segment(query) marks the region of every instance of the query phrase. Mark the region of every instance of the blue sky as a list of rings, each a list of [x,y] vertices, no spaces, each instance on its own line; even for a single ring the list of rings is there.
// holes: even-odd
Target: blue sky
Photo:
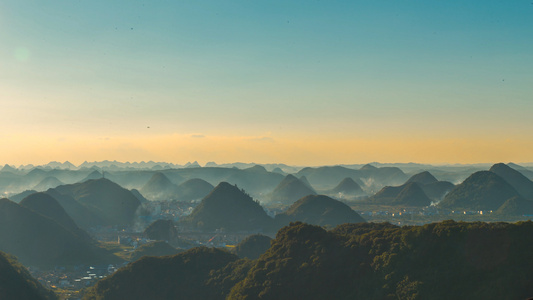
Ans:
[[[479,138],[498,140],[511,137],[517,142],[531,137],[533,104],[533,4],[529,1],[274,1],[51,1],[4,1],[0,3],[0,95],[5,117],[3,138],[23,135],[30,139],[34,135],[65,139],[73,135],[80,137],[121,139],[167,135],[232,137],[307,138],[336,137],[344,139],[436,138]],[[179,155],[170,157],[147,150],[144,155],[179,161]],[[17,140],[13,153],[33,144]],[[6,160],[26,161],[30,158],[6,155]],[[349,157],[365,156],[355,151]],[[227,160],[239,160],[228,153]]]

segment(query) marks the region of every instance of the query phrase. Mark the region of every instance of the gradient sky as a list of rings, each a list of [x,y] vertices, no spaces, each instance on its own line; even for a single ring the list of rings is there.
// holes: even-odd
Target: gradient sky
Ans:
[[[205,1],[65,0],[61,1],[1,0],[0,8],[0,164],[39,164],[54,160],[78,163],[97,160],[188,162],[279,162],[298,165],[380,162],[464,163],[493,162],[533,162],[533,2],[529,1],[429,1],[425,0],[343,1]]]

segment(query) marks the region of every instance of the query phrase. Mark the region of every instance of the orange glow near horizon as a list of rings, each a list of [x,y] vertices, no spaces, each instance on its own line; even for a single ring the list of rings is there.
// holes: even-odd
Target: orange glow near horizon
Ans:
[[[68,136],[70,137],[21,135],[3,137],[4,149],[0,158],[0,163],[13,165],[30,164],[39,165],[54,161],[69,161],[77,166],[84,161],[116,160],[121,162],[130,161],[159,161],[183,164],[189,161],[197,161],[202,165],[210,161],[220,163],[243,162],[268,163],[283,163],[291,165],[310,166],[345,164],[359,164],[377,161],[385,163],[405,163],[409,162],[435,164],[458,163],[462,164],[479,163],[513,162],[522,163],[531,161],[531,152],[533,141],[519,138],[498,139],[482,138],[463,138],[429,139],[421,137],[403,138],[382,137],[378,138],[362,138],[330,137],[318,135],[309,135],[304,137],[286,136],[281,137],[261,136],[215,136],[169,134],[152,136],[128,136],[104,138],[94,136],[90,137]]]

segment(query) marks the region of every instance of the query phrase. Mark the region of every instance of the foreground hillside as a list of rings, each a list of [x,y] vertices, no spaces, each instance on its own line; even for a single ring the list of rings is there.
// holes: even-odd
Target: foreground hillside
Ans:
[[[63,224],[52,218],[62,215],[57,213],[41,214],[31,209],[13,202],[7,199],[0,199],[0,250],[16,256],[23,264],[44,267],[51,267],[57,265],[76,265],[90,263],[117,262],[121,260],[100,247],[91,240],[85,232],[76,227],[64,227],[68,219],[63,219]],[[30,204],[31,201],[24,201],[20,203]]]
[[[12,257],[0,251],[0,299],[36,300],[57,299],[53,292],[45,289],[38,281],[31,277],[28,271]]]
[[[500,223],[461,223],[446,221],[423,226],[399,227],[384,223],[380,224],[364,223],[341,225],[329,231],[317,226],[300,223],[293,223],[279,231],[270,248],[256,260],[240,259],[234,255],[218,249],[196,248],[173,256],[141,259],[98,283],[90,292],[86,299],[146,299],[149,294],[149,299],[524,299],[533,296],[533,277],[530,272],[533,267],[533,222],[523,222],[514,224]]]

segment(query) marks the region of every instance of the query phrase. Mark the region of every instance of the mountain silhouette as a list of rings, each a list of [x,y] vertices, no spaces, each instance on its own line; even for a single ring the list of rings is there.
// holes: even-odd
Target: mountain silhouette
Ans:
[[[75,222],[78,226],[86,230],[103,224],[107,224],[107,222],[99,209],[92,207],[79,202],[70,195],[60,193],[55,189],[50,189],[44,193],[53,197],[64,209],[67,213]]]
[[[97,247],[93,244],[75,234],[54,220],[48,217],[13,202],[7,199],[0,199],[0,250],[17,256],[21,262],[27,265],[46,267],[51,267],[55,265],[71,265],[117,262],[121,260],[112,255],[105,250]]]
[[[215,248],[198,247],[172,256],[152,257],[144,257],[116,271],[113,275],[98,281],[96,285],[90,289],[84,299],[185,299],[194,300],[198,299],[223,300],[233,285],[244,278],[244,272],[248,271],[250,263],[239,261],[237,256],[226,251]]]
[[[293,175],[289,174],[282,180],[274,190],[271,195],[271,201],[274,203],[279,203],[289,205],[301,198],[308,195],[314,195],[317,193]]]
[[[505,164],[499,163],[492,166],[489,171],[493,172],[502,178],[514,188],[520,195],[529,200],[533,200],[533,182],[526,177],[521,173]]]
[[[420,186],[420,185],[414,182],[410,182],[412,183],[407,183],[394,200],[394,204],[400,205],[422,207],[429,206],[431,203],[431,201]]]
[[[0,299],[34,300],[54,300],[59,298],[52,292],[46,289],[35,279],[31,276],[27,269],[20,264],[13,256],[0,252]]]
[[[5,172],[13,173],[17,173],[17,169],[16,169],[12,167],[7,164],[5,164],[0,171],[1,172],[7,173]]]
[[[23,182],[29,187],[31,187],[35,186],[41,182],[44,179],[49,176],[47,172],[48,171],[43,170],[39,168],[34,168],[22,177]]]
[[[178,232],[173,221],[169,220],[157,220],[152,223],[145,229],[144,234],[147,237],[152,240],[170,241],[178,237]]]
[[[74,234],[84,240],[92,243],[92,239],[84,230],[80,229],[71,217],[67,213],[57,200],[48,194],[42,192],[38,192],[30,195],[25,198],[19,203],[20,205],[49,218],[55,221]]]
[[[246,278],[235,285],[225,299],[258,299],[257,294],[262,299],[290,300],[295,299],[526,299],[533,294],[533,281],[529,275],[533,266],[530,235],[533,228],[533,222],[508,223],[460,222],[447,221],[420,226],[409,226],[399,227],[388,224],[362,223],[341,225],[329,232],[320,227],[299,223],[294,223],[280,230],[269,249],[256,262],[246,274]]]
[[[35,190],[27,190],[18,194],[12,195],[8,197],[10,200],[16,203],[18,203],[28,196],[32,194],[37,193],[37,191]]]
[[[505,201],[495,212],[496,215],[519,216],[528,215],[530,216],[533,215],[533,201],[525,199],[521,197],[514,197]]]
[[[343,198],[347,198],[361,196],[366,194],[362,189],[360,185],[355,182],[352,178],[348,177],[346,177],[334,188],[328,191],[327,192],[328,195],[331,195],[335,197]]]
[[[70,196],[80,203],[98,213],[99,217],[101,217],[103,222],[99,225],[107,226],[111,225],[122,226],[128,226],[133,224],[136,211],[141,204],[140,202],[130,191],[107,179],[101,178],[94,180],[90,180],[80,183],[59,186],[55,190],[60,193]],[[64,206],[67,211],[69,210]]]
[[[213,190],[214,186],[208,182],[202,179],[196,178],[187,180],[178,186],[177,192],[179,196],[178,200],[183,201],[188,201],[200,199],[204,198],[206,196]]]
[[[488,171],[480,171],[473,174],[447,194],[443,200],[439,203],[439,207],[457,210],[481,211],[490,210],[495,211],[510,198],[520,196],[518,192],[508,183],[504,179],[492,172]]]
[[[265,235],[257,234],[253,235],[249,236],[244,239],[236,246],[232,252],[241,258],[256,259],[270,248],[270,244],[273,239]]]
[[[79,181],[79,183],[82,183],[91,180],[95,180],[103,178],[102,172],[101,174],[98,170],[93,170],[92,172],[88,174],[85,178]]]
[[[287,225],[291,222],[299,221],[320,226],[326,226],[324,225],[334,226],[345,223],[354,223],[365,222],[365,220],[357,213],[345,204],[339,201],[323,195],[309,195],[302,198],[289,207],[289,209],[283,213],[276,215],[276,221],[280,227]]]
[[[229,231],[259,231],[269,227],[272,223],[272,219],[268,216],[262,207],[248,195],[237,187],[226,182],[220,182],[207,196],[203,198],[200,204],[195,208],[191,214],[183,219],[184,224],[203,230],[211,231],[217,229],[223,228]]]
[[[173,221],[169,220],[157,220],[152,223],[144,230],[143,234],[148,238],[152,240],[160,241],[164,241],[168,242],[172,246],[181,248],[186,249],[190,248],[194,246],[191,242],[183,239],[179,237],[178,231]]]
[[[314,188],[312,186],[308,180],[305,176],[302,176],[298,179],[303,183],[304,183],[307,187],[316,192]]]
[[[403,185],[394,187],[387,186],[382,189],[377,193],[373,196],[369,198],[370,201],[377,204],[389,205],[408,206],[416,206],[421,207],[430,205],[431,201],[417,182],[410,182]]]
[[[422,185],[430,184],[438,182],[438,181],[430,172],[426,171],[419,173],[414,175],[408,179],[406,183],[414,182],[417,183],[424,184]]]
[[[178,187],[169,180],[164,174],[160,172],[155,172],[151,178],[140,190],[141,194],[151,200],[170,200],[176,197],[177,193]]]
[[[440,181],[436,182],[423,185],[419,184],[422,189],[427,196],[431,199],[437,202],[442,200],[446,194],[452,190],[455,186],[455,185],[447,181]]]
[[[533,180],[533,171],[522,166],[511,162],[511,163],[506,164],[510,167],[518,171],[528,178],[528,179]]]
[[[166,242],[162,241],[157,241],[145,244],[140,246],[132,253],[130,261],[136,261],[144,256],[165,256],[174,255],[184,251],[183,250],[179,250],[173,247]]]
[[[130,191],[142,204],[147,203],[150,201],[148,200],[136,189],[131,189]]]
[[[51,188],[54,188],[60,185],[61,185],[65,184],[59,180],[55,177],[51,176],[47,176],[49,177],[44,178],[41,182],[34,187],[32,189],[40,192],[45,191]]]

